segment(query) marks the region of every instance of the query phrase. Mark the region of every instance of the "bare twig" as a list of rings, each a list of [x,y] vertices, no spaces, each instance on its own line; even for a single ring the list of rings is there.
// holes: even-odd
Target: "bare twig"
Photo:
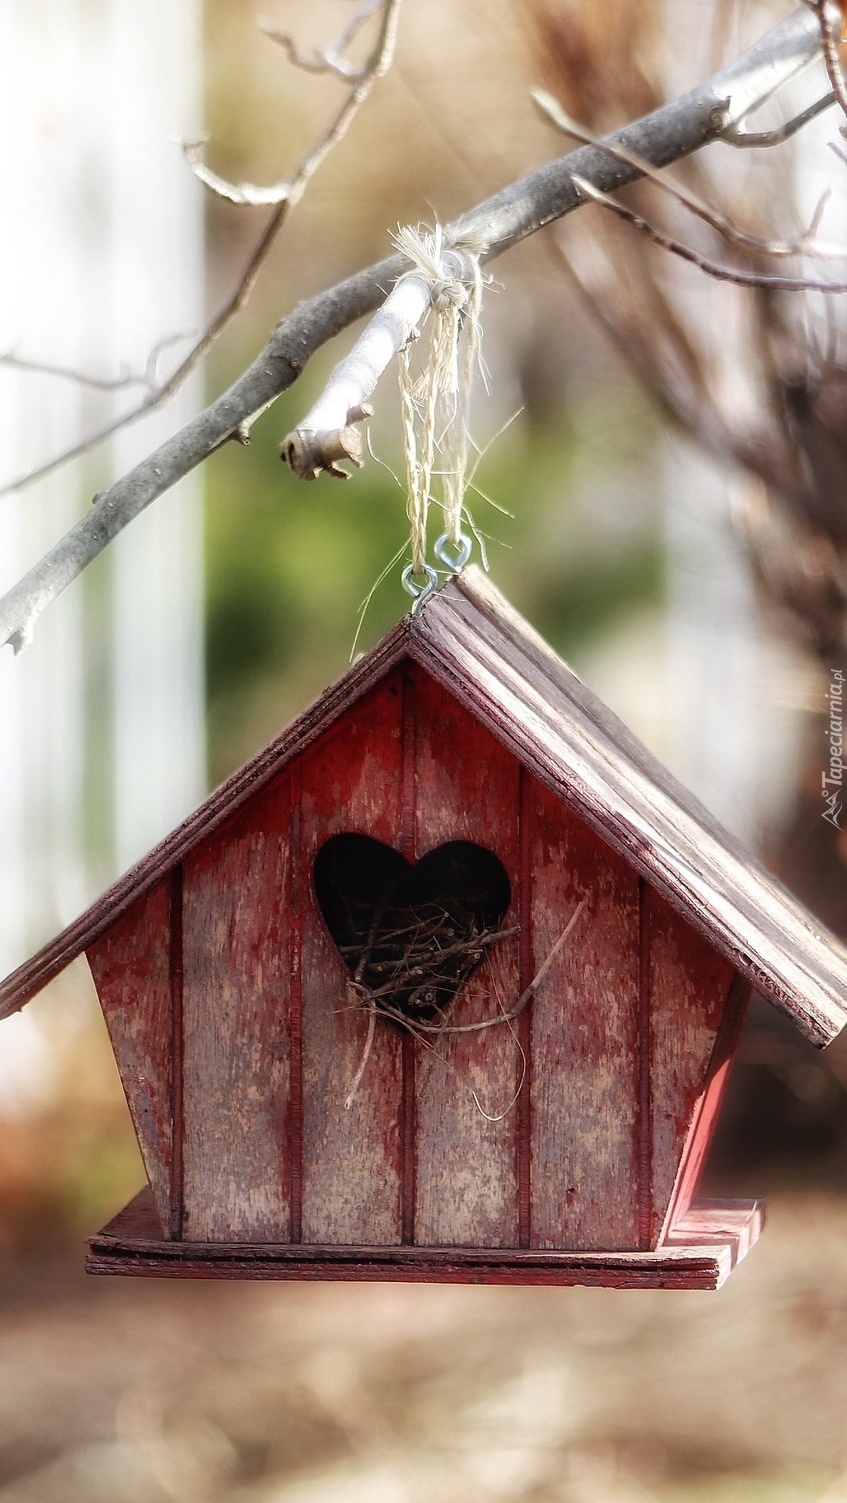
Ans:
[[[407,268],[399,255],[370,267],[303,304],[279,324],[263,350],[231,388],[98,498],[85,515],[0,601],[0,644],[25,645],[40,614],[143,509],[222,445],[296,380],[313,352],[345,327],[379,307],[396,278]],[[803,8],[704,84],[616,133],[612,140],[658,168],[696,151],[719,136],[732,120],[742,118],[820,56],[820,38],[816,17]],[[574,174],[606,193],[640,177],[637,170],[594,147],[583,147],[503,189],[464,215],[447,232],[456,241],[473,234],[485,237],[489,261],[542,227],[563,217],[584,202],[574,184]],[[274,216],[264,235],[272,233]]]
[[[383,0],[384,12],[378,38],[370,59],[355,76],[353,88],[329,128],[301,162],[292,178],[267,187],[246,183],[232,184],[207,168],[200,158],[200,143],[186,143],[184,151],[194,173],[209,190],[239,206],[272,206],[287,203],[291,206],[300,198],[309,181],[332,149],[344,136],[352,120],[367,98],[374,85],[391,67],[402,0]]]
[[[13,349],[0,356],[0,365],[23,372],[46,375],[105,392],[113,392],[140,385],[152,390],[156,388],[158,364],[165,349],[190,337],[186,334],[176,334],[158,342],[149,356],[145,371],[135,373],[125,368],[116,377],[98,377],[80,370],[19,356]]]
[[[45,477],[67,463],[91,451],[115,433],[165,404],[203,360],[229,322],[247,303],[288,209],[288,204],[279,206],[267,223],[232,293],[213,320],[170,376],[133,409],[114,418],[84,439],[22,475],[0,485],[0,497],[13,493]]]
[[[387,0],[384,19],[374,51],[365,68],[361,79],[346,101],[329,131],[303,160],[291,179],[286,196],[276,204],[230,296],[171,375],[134,408],[113,419],[83,440],[28,472],[0,486],[0,497],[15,492],[55,471],[60,466],[90,451],[116,432],[166,403],[203,360],[229,323],[247,303],[283,223],[299,201],[308,183],[331,149],[343,136],[378,78],[384,75],[391,63],[395,43],[397,19],[402,0]],[[159,353],[169,341],[163,341],[156,349]],[[242,440],[250,430],[246,430],[241,432]]]
[[[843,22],[843,6],[833,5],[830,0],[806,0],[818,20],[824,60],[827,72],[834,94],[843,113],[847,116],[847,85],[839,58],[837,37],[841,37]]]
[[[368,1028],[365,1043],[359,1065],[344,1104],[347,1111],[353,1104],[366,1069],[372,1049],[375,1033],[377,1011],[374,1007],[369,1012]]]
[[[476,1108],[487,1121],[498,1122],[508,1115],[520,1095],[526,1075],[526,1055],[511,1025],[536,994],[571,934],[585,906],[586,899],[581,899],[559,936],[531,981],[512,1009],[506,1010],[498,998],[499,1011],[495,1016],[464,1025],[454,1025],[449,1022],[449,1014],[432,1024],[410,1016],[407,1012],[391,1005],[356,979],[348,983],[356,1007],[368,1013],[368,1028],[362,1053],[351,1088],[345,1100],[345,1110],[351,1107],[359,1090],[373,1047],[377,1018],[384,1018],[398,1025],[411,1035],[420,1046],[441,1059],[442,1064],[449,1063],[436,1053],[436,1046],[432,1036],[447,1037],[484,1031],[492,1027],[506,1025],[514,1038],[522,1061],[520,1077],[515,1093],[507,1107],[500,1113],[492,1115],[483,1108],[476,1091],[470,1091]],[[518,933],[518,928],[492,933],[484,936],[489,945]]]
[[[740,286],[763,288],[776,291],[818,292],[828,294],[842,294],[847,292],[847,282],[821,280],[803,276],[786,276],[737,270],[712,261],[701,253],[663,232],[634,210],[596,188],[581,177],[574,177],[575,186],[589,199],[632,225],[655,244],[695,266],[710,277]]]
[[[821,258],[847,259],[847,248],[817,243],[811,238],[819,223],[829,194],[822,194],[808,228],[792,242],[761,238],[743,230],[718,210],[698,199],[633,153],[590,132],[573,120],[551,95],[541,90],[532,90],[532,98],[543,114],[559,129],[573,138],[607,151],[614,158],[638,169],[641,176],[660,187],[684,207],[712,227],[729,243],[774,257],[783,258],[805,255]],[[810,120],[819,110],[816,106],[813,112],[805,112]],[[827,96],[828,103],[834,102],[834,93]],[[720,139],[728,139],[725,131]]]
[[[739,149],[757,149],[768,148],[784,144],[814,119],[836,102],[836,94],[832,90],[780,127],[765,131],[750,131],[739,125],[730,126],[722,133],[722,140]]]
[[[427,1034],[454,1035],[479,1032],[510,1022],[517,1018],[537,992],[555,960],[570,936],[585,906],[585,899],[581,899],[541,966],[514,1006],[508,1011],[502,1010],[495,1016],[472,1023],[451,1025],[443,1022],[429,1024],[417,1019],[411,1021],[405,1013],[383,1002],[379,1003],[376,1010],[402,1024],[412,1032]],[[365,1006],[374,1006],[366,996],[363,1000]]]
[[[265,23],[260,23],[260,29],[271,40],[282,46],[287,52],[289,59],[295,66],[312,73],[332,73],[346,81],[356,80],[363,76],[364,69],[351,63],[344,55],[362,26],[379,7],[384,0],[365,0],[334,45],[317,49],[310,58],[301,53],[296,43],[290,35],[282,33]]]

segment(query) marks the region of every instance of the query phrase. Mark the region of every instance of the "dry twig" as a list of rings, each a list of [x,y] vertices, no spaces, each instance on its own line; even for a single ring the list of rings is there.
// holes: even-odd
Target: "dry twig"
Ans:
[[[267,37],[285,49],[291,62],[303,70],[314,73],[332,73],[345,81],[355,81],[362,78],[365,70],[351,63],[344,55],[363,25],[380,6],[384,0],[365,0],[342,33],[335,44],[315,50],[311,58],[301,53],[295,41],[290,35],[280,32],[266,23],[260,23],[260,28]]]
[[[384,11],[378,38],[372,53],[365,66],[351,75],[354,86],[329,128],[303,159],[292,177],[265,188],[251,183],[233,184],[211,171],[200,159],[200,143],[185,143],[185,154],[196,176],[210,191],[234,204],[244,206],[279,206],[285,203],[291,207],[298,201],[309,181],[334,146],[343,138],[352,120],[368,96],[377,80],[387,72],[393,59],[401,0],[382,0]],[[354,23],[356,28],[368,17],[364,15]],[[376,7],[371,5],[366,14],[371,14]],[[293,59],[301,65],[299,56]]]
[[[477,1033],[505,1025],[513,1032],[511,1025],[535,996],[574,929],[585,906],[586,899],[581,899],[533,978],[511,1010],[501,1007],[496,1015],[466,1024],[451,1024],[452,1003],[446,1011],[435,1007],[434,999],[441,979],[437,971],[431,973],[426,983],[430,999],[426,1006],[439,1012],[438,1021],[428,1023],[424,1017],[412,1017],[406,1007],[393,1006],[386,997],[403,988],[394,977],[386,987],[371,990],[356,979],[348,983],[355,1005],[369,1014],[368,1030],[362,1056],[345,1103],[346,1110],[352,1105],[361,1084],[372,1049],[377,1019],[382,1018],[398,1025],[431,1053],[435,1050],[435,1039]],[[461,952],[460,959],[466,960],[468,973],[479,963],[483,950],[517,934],[517,927],[501,931],[491,931],[450,947],[450,954]],[[525,1057],[520,1080],[516,1094],[504,1112],[493,1117],[483,1109],[475,1091],[471,1093],[477,1108],[488,1121],[500,1121],[516,1103],[525,1075]],[[424,945],[425,958],[430,965],[431,926],[427,927]],[[416,958],[413,954],[404,956],[403,968],[406,974]],[[440,962],[449,952],[445,947],[437,956]],[[363,968],[367,956],[364,952],[358,971]]]
[[[695,266],[710,277],[737,285],[767,289],[773,291],[808,292],[812,291],[828,294],[841,294],[847,291],[847,282],[821,280],[803,276],[787,276],[738,270],[716,263],[694,249],[657,228],[636,211],[597,189],[583,178],[575,177],[574,181],[579,191],[592,201],[629,223],[653,243]]]
[[[428,1023],[420,1019],[410,1019],[407,1014],[371,994],[362,994],[359,999],[364,1008],[375,1007],[378,1013],[391,1019],[412,1032],[418,1034],[458,1035],[479,1032],[511,1022],[518,1017],[536,993],[575,926],[585,905],[584,898],[579,903],[538,971],[513,1007],[494,1016],[471,1023],[454,1025],[444,1020]],[[516,930],[508,930],[489,936],[489,942],[493,943],[514,934]]]
[[[97,499],[83,518],[0,600],[0,643],[20,647],[28,641],[38,616],[144,508],[226,441],[243,435],[245,425],[297,379],[314,350],[362,316],[375,310],[406,265],[397,255],[360,272],[300,306],[277,326],[266,346],[233,386]],[[659,168],[699,150],[766,101],[821,54],[817,17],[802,8],[705,83],[615,134],[613,141]],[[470,210],[447,230],[455,240],[484,235],[489,260],[585,203],[574,186],[574,175],[590,181],[602,192],[611,192],[641,175],[635,168],[612,160],[605,151],[585,146],[558,161],[548,163]],[[264,234],[273,235],[287,204],[279,204]],[[251,264],[256,275],[262,257],[257,254]]]
[[[207,186],[235,202],[275,204],[274,210],[261,233],[230,296],[170,376],[155,386],[137,406],[113,419],[86,438],[25,474],[0,485],[0,498],[47,476],[64,464],[92,450],[116,432],[166,403],[200,364],[231,321],[247,304],[281,227],[302,196],[307,185],[332,148],[341,140],[378,79],[387,72],[393,57],[401,0],[385,0],[385,12],[373,53],[329,129],[304,158],[285,187],[285,192],[269,198],[232,198],[225,185],[198,162],[196,144],[183,147],[195,173]],[[237,436],[247,442],[250,422],[237,428]],[[252,421],[264,407],[249,415]],[[156,347],[159,354],[169,340]]]
[[[0,356],[0,365],[28,373],[45,375],[104,392],[114,392],[136,386],[143,386],[149,391],[155,390],[158,384],[158,368],[163,352],[172,345],[182,342],[191,336],[187,334],[179,334],[166,337],[155,345],[148,358],[145,372],[135,372],[123,367],[116,377],[99,377],[80,370],[19,356],[13,349]]]
[[[843,113],[847,116],[847,87],[838,52],[838,43],[841,39],[844,22],[844,4],[839,0],[837,4],[832,0],[804,0],[818,19],[824,60],[827,72],[834,94]]]
[[[564,133],[584,143],[606,151],[615,159],[635,167],[644,178],[660,187],[676,201],[713,228],[728,242],[738,247],[778,258],[785,258],[805,255],[817,258],[847,259],[847,248],[815,242],[813,236],[818,226],[829,195],[823,194],[806,229],[792,241],[779,241],[761,238],[745,231],[712,206],[706,204],[633,153],[587,130],[572,119],[551,95],[541,90],[533,90],[532,97],[542,114]],[[806,118],[811,119],[821,110],[816,106],[813,114],[806,111]],[[834,93],[826,96],[826,103],[834,102]]]

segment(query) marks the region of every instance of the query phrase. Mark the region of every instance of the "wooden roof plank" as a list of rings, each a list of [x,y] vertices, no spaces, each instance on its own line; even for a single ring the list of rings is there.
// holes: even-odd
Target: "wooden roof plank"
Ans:
[[[629,732],[626,728],[545,645],[504,602],[502,629],[494,589],[469,570],[450,597],[445,591],[424,614],[425,630],[412,648],[416,656],[422,647],[427,664],[509,740],[516,754],[601,832],[780,1009],[818,1046],[827,1044],[847,1022],[847,952],[804,909]]]

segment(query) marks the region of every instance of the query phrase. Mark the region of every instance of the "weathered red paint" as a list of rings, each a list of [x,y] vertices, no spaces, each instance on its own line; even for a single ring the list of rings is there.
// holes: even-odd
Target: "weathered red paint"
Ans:
[[[727,1004],[731,968],[598,835],[525,769],[473,716],[416,665],[406,664],[344,713],[296,762],[183,857],[179,945],[165,931],[175,912],[163,883],[95,949],[95,965],[131,1097],[137,1094],[135,1054],[146,1049],[162,1075],[160,1098],[168,1101],[168,998],[181,995],[182,1069],[171,1141],[182,1143],[181,1165],[159,1142],[155,1200],[164,1225],[171,1200],[183,1208],[171,1238],[185,1243],[503,1249],[591,1252],[654,1251],[673,1226],[669,1198],[688,1158],[700,1159],[696,1138],[717,1033]],[[509,1011],[540,969],[579,901],[585,911],[519,1023],[445,1038],[431,1055],[387,1021],[378,1021],[364,1074],[351,1105],[345,1103],[365,1049],[369,1018],[349,1001],[346,970],[323,921],[310,879],[315,857],[330,835],[354,831],[404,845],[411,860],[451,840],[468,839],[496,853],[510,875],[514,898],[502,926],[521,930],[495,948],[458,995],[452,1020],[461,1024]],[[135,1024],[124,1038],[115,1026],[117,981]],[[141,948],[151,984],[126,991]]]
[[[698,1205],[693,1196],[754,974],[769,981],[772,996],[820,1043],[844,1020],[845,959],[780,890],[721,833],[487,586],[462,580],[435,598],[415,623],[405,623],[84,917],[0,990],[0,1010],[19,1004],[82,947],[90,958],[148,1173],[151,1190],[91,1242],[90,1270],[193,1277],[384,1278],[715,1288],[759,1233],[762,1212],[756,1203]],[[460,987],[449,1020],[459,1028],[508,1013],[541,976],[518,1018],[422,1041],[383,1017],[370,1029],[315,895],[312,867],[327,839],[345,833],[369,836],[414,862],[451,841],[468,841],[495,854],[509,877],[511,900],[500,939]],[[555,944],[577,908],[576,926],[560,951]]]

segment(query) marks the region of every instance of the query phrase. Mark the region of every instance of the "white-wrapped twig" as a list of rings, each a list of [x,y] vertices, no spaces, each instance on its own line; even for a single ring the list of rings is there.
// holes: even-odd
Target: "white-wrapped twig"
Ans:
[[[480,278],[478,257],[485,247],[478,237],[443,246],[439,229],[430,237],[416,236],[418,254],[411,254],[415,232],[401,231],[397,238],[398,248],[413,261],[413,268],[401,276],[350,352],[335,366],[321,395],[301,423],[285,437],[280,447],[281,456],[299,478],[314,479],[321,471],[337,478],[350,478],[342,463],[362,466],[363,438],[356,425],[372,413],[370,398],[379,379],[393,359],[417,339],[423,321],[432,306],[462,290],[462,305],[466,305]]]

